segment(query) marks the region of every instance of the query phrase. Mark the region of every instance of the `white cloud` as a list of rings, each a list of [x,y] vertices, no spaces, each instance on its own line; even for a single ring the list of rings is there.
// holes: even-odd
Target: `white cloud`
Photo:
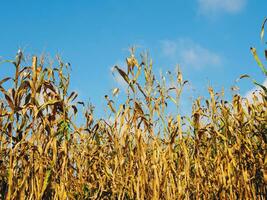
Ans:
[[[198,7],[200,14],[209,15],[213,15],[225,12],[226,13],[234,14],[239,12],[243,10],[246,4],[246,0],[198,0]]]
[[[161,42],[163,54],[169,57],[174,57],[176,53],[177,49],[177,44],[174,42],[169,40],[165,40]]]
[[[246,93],[245,98],[247,98],[249,102],[253,102],[253,97],[254,95],[260,100],[258,101],[262,101],[262,97],[260,93],[263,92],[262,88],[261,88],[258,86],[254,88]],[[262,84],[263,86],[267,87],[267,77],[264,82]]]
[[[208,67],[212,67],[219,66],[222,62],[220,55],[188,39],[180,39],[178,40],[167,40],[161,41],[161,46],[163,55],[172,59],[173,59],[180,64],[185,66],[186,67],[191,67],[197,69],[202,69]]]

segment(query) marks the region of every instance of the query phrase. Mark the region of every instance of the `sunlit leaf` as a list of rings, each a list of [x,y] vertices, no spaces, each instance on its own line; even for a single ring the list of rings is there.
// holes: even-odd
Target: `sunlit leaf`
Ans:
[[[113,96],[116,96],[119,92],[119,88],[114,88],[112,92]]]
[[[258,56],[255,48],[251,47],[250,49],[254,58],[256,61],[258,65],[261,69],[263,73],[267,76],[267,71],[260,60]]]

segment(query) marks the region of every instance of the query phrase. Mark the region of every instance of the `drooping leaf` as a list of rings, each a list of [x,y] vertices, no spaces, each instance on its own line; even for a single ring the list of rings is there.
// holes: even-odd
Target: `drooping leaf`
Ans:
[[[0,62],[0,65],[4,63],[11,63],[15,65],[17,63],[13,60],[4,60]]]
[[[265,23],[267,22],[267,18],[265,16],[265,18],[262,25],[261,30],[261,34],[260,35],[262,41],[264,37],[264,35]]]
[[[115,66],[114,69],[116,69],[124,80],[125,80],[128,85],[129,85],[133,92],[135,92],[134,88],[131,82],[130,81],[130,80],[127,74],[121,69],[117,66]]]
[[[147,96],[143,90],[139,83],[136,83],[137,86],[139,90],[144,96],[146,99],[147,97]]]
[[[27,88],[30,88],[30,84],[28,80],[24,80],[26,81],[23,81],[19,87],[18,91],[19,89],[19,91],[22,90],[27,90]]]
[[[139,114],[144,115],[144,113],[142,109],[140,104],[137,102],[135,102],[135,108],[136,110]]]
[[[109,109],[110,108],[113,113],[116,113],[116,110],[114,109],[113,102],[114,101],[110,100],[108,102]]]
[[[255,48],[251,47],[250,49],[254,58],[256,61],[258,65],[261,69],[263,73],[267,76],[267,71],[260,60],[258,56]]]
[[[186,84],[190,82],[187,80],[186,79],[183,83],[184,86]]]
[[[11,98],[8,94],[5,94],[5,98],[7,101],[11,109],[14,110],[15,107],[13,102]]]
[[[54,105],[61,102],[61,100],[51,100],[45,103],[39,107],[37,113],[36,111],[35,116],[37,116],[39,112],[45,108],[50,105]]]
[[[258,83],[257,81],[253,80],[253,83],[258,86],[262,89],[263,89],[263,90],[267,95],[267,88],[263,85]]]
[[[76,92],[72,92],[68,98],[68,100],[69,102],[72,98],[72,101],[76,99],[78,95]]]
[[[245,74],[243,75],[242,75],[238,78],[240,79],[247,78],[251,77],[249,75]]]
[[[12,78],[9,77],[5,78],[0,81],[0,85],[1,85],[5,82],[11,79]]]
[[[79,105],[85,106],[85,103],[81,101],[78,101],[77,104],[81,104]]]
[[[70,106],[72,107],[75,115],[77,114],[77,110],[78,111],[76,106],[74,105]]]
[[[31,94],[30,93],[26,96],[25,101],[25,105],[29,103],[31,98]]]

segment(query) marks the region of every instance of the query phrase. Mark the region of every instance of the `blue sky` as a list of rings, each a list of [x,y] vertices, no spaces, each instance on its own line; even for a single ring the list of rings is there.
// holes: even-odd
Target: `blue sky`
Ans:
[[[123,65],[125,58],[129,53],[127,48],[135,44],[138,48],[138,52],[149,51],[154,61],[154,70],[156,74],[160,71],[165,72],[169,70],[174,71],[176,64],[180,64],[185,78],[189,80],[191,84],[189,95],[183,100],[185,107],[190,107],[189,96],[206,95],[209,84],[220,90],[223,86],[230,96],[230,88],[241,74],[249,74],[262,83],[264,78],[250,54],[249,46],[255,46],[261,54],[264,46],[260,40],[260,28],[263,20],[267,13],[267,0],[172,0],[166,1],[156,0],[152,1],[140,0],[125,1],[121,0],[89,1],[48,1],[1,1],[0,14],[1,29],[0,36],[0,57],[7,59],[13,58],[19,47],[24,49],[26,54],[40,54],[44,52],[53,56],[58,53],[67,61],[72,64],[71,81],[71,89],[79,92],[81,100],[85,101],[89,99],[96,107],[98,115],[102,115],[105,102],[104,95],[110,93],[112,88],[120,86],[120,82],[116,81],[112,75],[111,69],[114,64]],[[246,79],[239,83],[240,93],[245,96],[254,86]],[[0,79],[10,73],[10,68],[0,66]]]

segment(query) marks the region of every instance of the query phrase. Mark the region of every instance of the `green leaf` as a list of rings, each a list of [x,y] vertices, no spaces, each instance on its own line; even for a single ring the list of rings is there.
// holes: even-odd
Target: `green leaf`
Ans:
[[[0,62],[0,65],[4,63],[11,63],[15,65],[15,61],[13,60],[4,60]]]
[[[46,172],[43,184],[41,192],[41,195],[40,196],[42,197],[50,181],[51,173],[51,169],[48,169]]]
[[[174,97],[168,96],[169,99],[174,102],[175,105],[177,105],[177,101],[173,98]]]

